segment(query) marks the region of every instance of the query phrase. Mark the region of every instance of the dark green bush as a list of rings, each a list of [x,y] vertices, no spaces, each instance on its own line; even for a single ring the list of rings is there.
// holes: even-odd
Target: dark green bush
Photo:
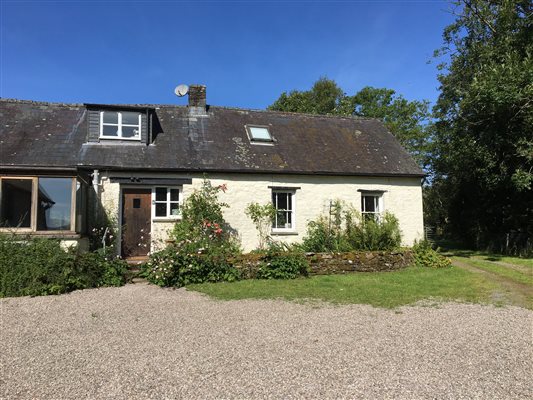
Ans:
[[[341,202],[337,201],[332,204],[330,216],[320,216],[314,221],[309,221],[307,235],[303,238],[302,249],[309,252],[342,252],[366,250],[368,251],[391,250],[400,246],[401,242],[401,235],[397,218],[390,213],[385,213],[379,222],[372,219],[363,219],[359,213],[352,207],[346,207]]]
[[[283,252],[281,253],[269,251],[262,259],[261,263],[257,272],[257,279],[293,279],[302,276],[307,276],[309,272],[309,264],[305,256],[300,252]]]
[[[120,286],[125,284],[125,277],[128,267],[127,263],[113,254],[112,250],[105,251],[101,249],[93,252],[82,253],[77,256],[76,261],[78,268],[82,271],[91,271],[91,278],[87,283],[87,287],[114,286]]]
[[[324,216],[320,216],[314,221],[309,221],[308,226],[307,235],[303,238],[302,247],[304,251],[313,252],[344,252],[352,250],[348,242],[345,234],[339,226],[332,225],[328,219]]]
[[[390,213],[385,213],[381,221],[377,222],[372,219],[365,220],[360,223],[346,223],[346,238],[351,250],[366,250],[370,251],[383,250],[391,250],[400,246],[401,242],[401,237],[398,220],[395,216]]]
[[[8,235],[0,235],[0,297],[21,296],[29,295],[33,296],[65,293],[73,290],[94,287],[111,285],[115,286],[124,284],[124,274],[126,267],[124,262],[101,253],[91,253],[79,254],[74,250],[64,250],[60,245],[59,241],[50,239],[21,238]]]
[[[440,268],[446,268],[451,267],[451,260],[438,253],[438,249],[433,249],[431,244],[427,241],[422,241],[420,242],[416,242],[413,247],[414,263],[417,267]]]
[[[188,253],[176,246],[170,246],[165,249],[156,253],[152,254],[149,260],[143,267],[143,275],[150,282],[163,287],[181,287],[190,284],[207,282],[234,281],[240,279],[240,272],[228,261],[233,253],[227,252],[210,252],[203,254],[201,252],[193,253]]]

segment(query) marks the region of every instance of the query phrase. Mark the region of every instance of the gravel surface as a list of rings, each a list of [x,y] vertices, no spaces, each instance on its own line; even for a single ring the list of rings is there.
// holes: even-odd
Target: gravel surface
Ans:
[[[215,301],[194,292],[158,288],[144,283],[122,287],[78,291],[67,295],[30,298],[13,298],[0,300],[1,322],[1,359],[0,394],[6,398],[72,399],[201,398],[314,398],[475,399],[532,399],[533,348],[532,339],[533,312],[515,307],[497,308],[488,306],[446,303],[435,306],[403,307],[393,311],[363,306],[304,305],[281,301]]]

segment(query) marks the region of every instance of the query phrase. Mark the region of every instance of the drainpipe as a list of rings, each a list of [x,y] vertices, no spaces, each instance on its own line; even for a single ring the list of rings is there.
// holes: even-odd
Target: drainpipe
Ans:
[[[99,191],[99,183],[100,185],[99,170],[95,168],[92,174],[93,179],[92,182],[93,188],[95,192],[97,195],[98,197]]]

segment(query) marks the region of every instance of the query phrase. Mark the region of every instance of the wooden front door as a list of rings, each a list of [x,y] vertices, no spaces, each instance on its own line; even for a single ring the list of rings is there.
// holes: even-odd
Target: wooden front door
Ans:
[[[150,252],[151,232],[151,189],[138,189],[123,189],[122,194],[122,245],[121,243],[122,256],[126,258],[133,257],[145,256]]]

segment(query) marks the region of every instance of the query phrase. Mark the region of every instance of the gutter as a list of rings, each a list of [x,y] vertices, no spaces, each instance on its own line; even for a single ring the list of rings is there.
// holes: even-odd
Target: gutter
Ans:
[[[80,170],[91,170],[120,171],[145,172],[192,173],[231,173],[254,174],[297,175],[314,176],[318,175],[327,176],[357,176],[380,177],[400,177],[423,178],[428,175],[424,173],[361,173],[340,172],[330,171],[300,171],[266,170],[234,169],[215,169],[171,168],[137,167],[121,167],[101,165],[80,165],[77,167],[57,167],[35,166],[0,166],[0,171],[5,170],[20,170],[37,171],[41,172],[48,171],[53,172],[53,171],[76,172]]]
[[[409,173],[358,173],[343,172],[327,171],[300,171],[266,170],[234,169],[212,169],[202,168],[198,169],[186,168],[155,168],[150,166],[142,168],[143,167],[115,167],[100,165],[93,165],[84,167],[80,166],[80,169],[96,168],[101,170],[110,171],[154,172],[183,173],[226,173],[259,174],[292,175],[299,175],[314,176],[318,175],[329,176],[358,176],[381,177],[401,177],[422,178],[428,175],[424,173],[409,174]]]

